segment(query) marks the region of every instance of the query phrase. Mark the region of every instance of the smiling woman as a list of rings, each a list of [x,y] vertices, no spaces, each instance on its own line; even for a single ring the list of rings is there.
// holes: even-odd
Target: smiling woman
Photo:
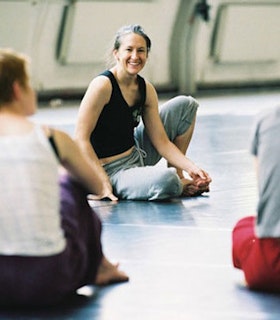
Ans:
[[[181,96],[174,98],[163,105],[159,113],[157,93],[153,85],[138,74],[145,66],[151,46],[151,41],[140,25],[129,25],[121,28],[116,35],[112,51],[115,62],[113,66],[96,77],[91,82],[80,105],[75,135],[77,141],[93,168],[97,169],[102,180],[112,188],[113,194],[109,199],[155,200],[181,196],[195,196],[209,191],[210,176],[185,156],[193,133],[198,103],[190,96]],[[163,156],[173,168],[159,168],[156,164]],[[188,179],[184,177],[183,170],[188,174]]]

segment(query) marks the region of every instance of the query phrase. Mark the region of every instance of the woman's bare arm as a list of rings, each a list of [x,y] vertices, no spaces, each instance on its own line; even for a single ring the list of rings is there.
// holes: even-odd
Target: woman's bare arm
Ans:
[[[153,86],[147,81],[147,95],[146,104],[144,109],[143,120],[148,134],[153,144],[159,153],[172,165],[177,168],[181,169],[185,171],[194,179],[200,179],[212,181],[207,172],[200,168],[196,165],[179,150],[169,139],[166,133],[158,112],[158,100],[156,92]]]
[[[112,200],[118,200],[112,193],[111,185],[108,186],[107,182],[100,178],[100,176],[97,171],[93,169],[93,168],[85,158],[82,153],[80,149],[72,138],[65,133],[61,131],[57,130],[52,130],[54,139],[56,143],[59,152],[59,156],[62,166],[68,171],[70,175],[81,183],[89,192],[94,194],[100,199],[104,198],[108,198]]]
[[[99,180],[103,182],[109,188],[112,190],[112,187],[108,176],[100,163],[98,158],[90,142],[90,136],[96,125],[101,112],[103,108],[108,102],[110,98],[112,88],[110,83],[106,77],[100,76],[92,80],[81,103],[79,111],[75,130],[74,139],[78,145],[86,159],[89,163],[95,173],[99,176]],[[114,196],[112,200],[118,199]]]

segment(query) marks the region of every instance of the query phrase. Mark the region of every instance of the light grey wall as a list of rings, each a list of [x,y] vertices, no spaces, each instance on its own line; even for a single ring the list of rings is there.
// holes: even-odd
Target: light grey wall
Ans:
[[[217,86],[227,84],[235,84],[280,81],[280,44],[278,40],[280,32],[280,0],[245,0],[209,0],[210,10],[210,21],[205,21],[198,15],[194,15],[194,9],[199,0],[122,0],[113,1],[103,0],[72,1],[62,0],[0,0],[0,46],[13,48],[28,54],[32,60],[32,75],[35,87],[40,91],[59,90],[85,90],[92,77],[96,75],[106,67],[106,54],[111,47],[114,35],[118,28],[125,24],[138,23],[142,25],[152,40],[152,50],[146,67],[142,74],[155,84],[157,88],[176,88],[183,93],[194,93],[198,87]],[[60,33],[66,6],[68,15],[63,34]]]

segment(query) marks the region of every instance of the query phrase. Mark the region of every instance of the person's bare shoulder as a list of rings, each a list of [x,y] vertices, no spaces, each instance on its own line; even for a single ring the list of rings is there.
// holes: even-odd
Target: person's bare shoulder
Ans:
[[[100,75],[91,80],[87,90],[82,100],[80,107],[80,111],[86,109],[91,109],[93,108],[97,110],[97,109],[101,111],[104,105],[108,103],[110,99],[112,91],[112,86],[110,80],[107,76]]]
[[[110,79],[107,77],[103,75],[99,75],[92,80],[89,86],[89,90],[93,90],[97,93],[105,95],[110,94],[111,94],[112,89],[112,85]]]

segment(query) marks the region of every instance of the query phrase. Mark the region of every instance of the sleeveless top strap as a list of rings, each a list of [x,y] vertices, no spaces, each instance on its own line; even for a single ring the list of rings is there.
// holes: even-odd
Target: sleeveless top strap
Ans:
[[[58,159],[59,161],[60,159],[60,157],[57,145],[53,134],[53,130],[51,130],[51,134],[48,138],[49,141],[52,148]]]

